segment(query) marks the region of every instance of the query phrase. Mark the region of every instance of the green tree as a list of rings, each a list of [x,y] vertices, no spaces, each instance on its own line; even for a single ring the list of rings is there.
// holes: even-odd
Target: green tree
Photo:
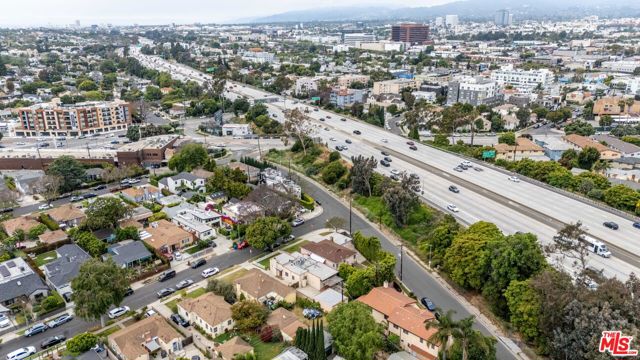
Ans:
[[[156,101],[162,99],[163,94],[162,93],[160,89],[160,88],[153,86],[148,86],[145,91],[145,93],[144,97],[146,101]]]
[[[178,153],[174,154],[168,162],[168,167],[172,170],[180,172],[186,171],[190,171],[205,164],[209,157],[206,149],[201,144],[191,143],[183,146]]]
[[[564,127],[564,130],[567,135],[572,134],[577,134],[583,136],[590,136],[595,134],[595,130],[592,125],[586,122],[582,121],[574,121],[574,122]]]
[[[81,265],[78,275],[71,281],[71,287],[73,291],[72,298],[75,304],[75,314],[81,318],[87,320],[97,320],[99,317],[104,328],[104,314],[108,311],[111,306],[119,306],[122,301],[129,286],[126,275],[126,270],[118,266],[113,260],[109,259],[103,262],[98,259],[90,259]]]
[[[256,301],[250,300],[243,300],[231,306],[232,318],[235,322],[235,328],[241,331],[255,331],[265,324],[269,313],[266,307]]]
[[[367,260],[372,261],[377,260],[379,255],[381,251],[381,245],[380,241],[377,237],[373,236],[368,237],[364,235],[359,231],[358,231],[353,234],[353,242],[355,247]]]
[[[516,116],[519,121],[519,127],[521,128],[525,128],[528,124],[530,117],[531,113],[529,109],[522,107],[524,108],[520,108],[516,113]]]
[[[428,340],[440,346],[439,353],[443,360],[446,360],[446,356],[450,345],[450,340],[458,330],[458,323],[453,320],[454,310],[449,310],[445,313],[440,315],[439,321],[429,321],[424,325],[428,329],[434,329],[437,331]]]
[[[377,160],[373,157],[366,157],[359,155],[356,157],[352,157],[351,160],[353,165],[351,169],[350,174],[352,185],[352,192],[365,196],[372,196],[372,190],[371,181],[374,170],[377,166]]]
[[[361,268],[355,268],[350,274],[348,279],[345,283],[345,287],[349,296],[353,299],[359,297],[368,293],[376,284],[376,269],[372,266]]]
[[[397,183],[395,183],[387,189],[383,195],[383,199],[390,212],[393,217],[396,226],[401,227],[407,224],[412,209],[414,209],[417,203],[417,197],[413,191],[404,187]]]
[[[529,341],[533,341],[537,339],[539,335],[538,325],[541,308],[540,299],[535,289],[530,286],[529,280],[512,280],[503,294],[507,302],[509,313],[509,322]]]
[[[138,125],[131,125],[133,126],[129,126],[126,133],[126,137],[131,141],[136,141],[140,140],[140,129]]]
[[[326,183],[330,185],[335,184],[347,171],[346,167],[339,161],[333,161],[324,168],[322,172],[322,180]]]
[[[382,328],[374,319],[369,308],[365,304],[358,302],[350,302],[339,305],[327,315],[328,328],[333,338],[335,348],[337,353],[346,359],[355,360],[372,360],[383,344]]]
[[[64,193],[78,189],[85,177],[85,170],[81,163],[72,156],[64,155],[54,160],[49,166],[46,171],[47,175],[56,176],[62,178],[63,180],[60,185],[59,192]]]
[[[39,224],[29,229],[26,235],[30,240],[34,240],[34,241],[38,239],[39,235],[43,234],[47,229],[47,227],[43,224]]]
[[[600,158],[600,152],[596,148],[592,147],[585,147],[578,155],[577,162],[579,167],[583,169],[590,170],[593,166]]]
[[[85,223],[90,229],[95,230],[106,228],[117,228],[119,221],[131,214],[131,209],[124,204],[122,200],[116,197],[97,197],[88,207],[85,213],[87,215]]]
[[[275,217],[263,217],[256,220],[247,226],[246,233],[246,240],[249,244],[251,246],[256,249],[262,250],[270,248],[276,241],[279,238],[287,236],[291,233],[291,226],[288,222]]]
[[[600,117],[599,124],[602,127],[608,127],[612,125],[613,121],[612,117],[609,115],[604,115]]]
[[[452,215],[447,214],[428,235],[426,238],[419,243],[419,249],[422,255],[430,261],[433,266],[437,266],[442,264],[447,250],[450,247],[454,237],[460,232],[460,226]]]
[[[82,248],[93,257],[97,257],[103,254],[106,250],[106,243],[100,240],[92,233],[88,231],[82,231],[75,229],[70,233],[70,237]]]
[[[635,211],[639,201],[640,201],[640,192],[634,190],[627,186],[623,185],[616,185],[604,191],[604,201],[609,205],[615,208],[630,211]]]
[[[578,153],[576,150],[572,149],[567,149],[569,150],[564,151],[561,158],[559,162],[562,166],[570,170],[574,167],[577,167],[578,163],[577,161],[578,159]]]
[[[81,333],[68,340],[66,343],[66,349],[70,352],[75,355],[79,355],[89,350],[97,344],[98,340],[98,336],[92,333],[85,332],[87,333]]]
[[[98,90],[98,86],[97,85],[94,81],[88,79],[83,81],[78,85],[78,90],[83,91],[89,91]]]
[[[516,138],[515,133],[511,132],[505,132],[507,133],[503,133],[499,136],[498,141],[499,143],[503,143],[509,145],[515,145],[516,143]]]

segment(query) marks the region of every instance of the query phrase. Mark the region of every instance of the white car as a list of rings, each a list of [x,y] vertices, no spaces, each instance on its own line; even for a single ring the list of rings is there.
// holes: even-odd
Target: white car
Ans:
[[[183,255],[179,251],[175,251],[173,254],[175,260],[177,261],[181,261],[183,259]]]
[[[0,315],[0,328],[5,328],[11,325],[11,321],[5,316],[7,315],[1,314]]]
[[[124,306],[122,307],[118,307],[111,310],[108,313],[109,318],[114,319],[119,317],[130,311],[130,308],[128,306]]]
[[[518,183],[520,182],[520,179],[516,176],[510,176],[508,179],[513,182]]]
[[[457,209],[457,206],[453,204],[448,204],[447,207],[447,209],[453,212],[458,212],[460,211],[458,207]]]
[[[36,353],[36,349],[32,346],[28,346],[28,347],[21,348],[12,352],[8,354],[7,353],[6,359],[9,360],[21,360],[30,356]]]
[[[16,145],[21,145],[19,146],[23,145],[27,145],[26,144],[25,142],[17,142]]]
[[[331,136],[330,141],[336,141],[336,140],[333,136],[332,138]]]
[[[219,269],[216,267],[212,268],[208,268],[204,270],[203,270],[201,274],[203,278],[207,278],[216,274],[219,273]]]
[[[400,173],[400,171],[396,169],[392,169],[391,172],[393,175],[399,175]]]
[[[40,210],[46,210],[54,207],[50,204],[46,203],[45,204],[41,204],[38,208]]]
[[[295,227],[302,225],[305,222],[304,219],[300,218],[297,218],[292,221],[292,226]]]

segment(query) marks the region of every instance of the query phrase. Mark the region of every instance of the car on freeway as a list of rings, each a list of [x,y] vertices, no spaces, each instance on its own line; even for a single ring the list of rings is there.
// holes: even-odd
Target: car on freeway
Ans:
[[[475,165],[474,170],[478,172],[482,172],[483,170],[483,169],[477,166],[476,167]]]
[[[456,205],[452,204],[448,204],[447,207],[448,210],[451,211],[455,213],[455,212],[459,212],[460,211],[459,209]]]
[[[400,171],[396,169],[392,169],[391,172],[392,174],[396,175],[400,175]]]
[[[36,353],[36,348],[32,346],[27,346],[29,347],[24,347],[16,350],[7,354],[6,359],[9,360],[21,360],[26,358]]]
[[[332,138],[331,136],[330,141],[336,141],[336,140],[333,136]]]
[[[0,314],[0,328],[5,328],[11,325],[11,322],[8,317],[4,314]]]
[[[412,141],[407,141],[406,144],[411,146],[416,144]]]
[[[418,150],[417,146],[413,145],[412,144],[409,148],[412,150],[416,151],[417,150]]]
[[[193,280],[187,279],[186,279],[177,283],[175,286],[177,290],[180,290],[184,288],[188,287],[193,284]]]
[[[325,119],[321,117],[321,118],[318,119],[323,122],[325,121]]]
[[[41,347],[42,349],[46,349],[53,346],[63,342],[67,339],[64,335],[58,335],[56,336],[50,337],[41,342]]]
[[[324,128],[325,131],[329,131],[330,129],[327,127]]]
[[[516,176],[510,176],[508,179],[513,182],[518,183],[520,182],[520,179]]]
[[[201,275],[203,278],[207,278],[216,274],[220,271],[217,267],[212,267],[214,268],[208,268],[202,271]]]
[[[640,229],[640,222],[634,222],[633,225],[633,227]]]
[[[458,166],[457,166],[452,170],[459,172],[463,172],[464,170],[462,167]]]
[[[361,131],[359,130],[353,130],[353,133],[357,135],[361,135]]]
[[[614,230],[618,230],[619,228],[618,224],[614,222],[610,221],[607,221],[603,223],[604,226],[610,229]]]
[[[62,325],[73,320],[73,315],[67,314],[66,313],[53,319],[46,324],[50,328],[54,328],[58,326]]]
[[[175,289],[171,288],[163,288],[157,292],[157,297],[161,299],[174,293],[175,291]]]
[[[470,161],[466,160],[465,160],[460,163],[468,167],[473,167],[472,163]]]
[[[108,312],[108,317],[112,319],[118,318],[119,317],[127,313],[131,309],[127,306],[123,306],[121,307],[117,307],[113,309]]]
[[[48,203],[44,203],[46,204],[42,204],[37,208],[40,210],[46,210],[54,207],[52,206],[54,205],[52,205]]]
[[[206,259],[198,259],[191,263],[191,268],[194,269],[195,269],[206,264]]]
[[[187,327],[190,325],[189,321],[185,320],[183,317],[178,314],[172,314],[170,317],[172,321],[176,324],[186,328]]]
[[[388,143],[388,140],[385,138],[384,138],[380,140],[384,143]]]
[[[295,227],[299,226],[303,224],[304,224],[305,220],[301,218],[297,218],[292,221],[292,226]]]
[[[381,154],[384,156],[389,156],[390,154],[389,153],[385,151],[381,151]]]
[[[384,160],[390,163],[391,161],[392,163],[392,159],[390,157],[386,156],[385,155]]]
[[[345,142],[349,144],[353,143],[352,142],[350,139],[346,139]]]
[[[343,118],[340,119],[341,121],[346,122],[347,120],[347,119],[343,117]]]
[[[24,337],[28,337],[44,332],[48,329],[48,326],[43,323],[38,323],[36,324],[35,324],[24,332]]]
[[[460,191],[456,186],[452,185],[448,187],[449,191],[453,192],[454,193],[459,193]]]
[[[16,145],[26,145],[26,143],[24,142],[17,142]]]
[[[434,311],[436,310],[436,307],[432,300],[426,297],[422,297],[420,301],[428,310],[433,312]]]
[[[383,159],[379,161],[382,166],[388,167],[390,166],[389,162],[384,159]]]

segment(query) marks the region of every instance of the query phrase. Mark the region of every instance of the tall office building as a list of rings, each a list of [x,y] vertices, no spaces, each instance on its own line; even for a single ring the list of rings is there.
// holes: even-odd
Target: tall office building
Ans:
[[[436,17],[435,20],[435,26],[438,27],[443,27],[444,25],[444,18],[442,17]]]
[[[422,24],[401,24],[397,25],[392,25],[392,39],[393,41],[409,43],[414,44],[420,44],[424,43],[428,41],[429,35],[429,26]]]
[[[509,10],[503,9],[497,11],[494,17],[494,21],[495,25],[500,26],[509,26],[512,24],[513,20],[513,14],[511,14]]]
[[[445,23],[447,27],[453,27],[457,26],[459,22],[458,15],[446,15],[445,19]]]

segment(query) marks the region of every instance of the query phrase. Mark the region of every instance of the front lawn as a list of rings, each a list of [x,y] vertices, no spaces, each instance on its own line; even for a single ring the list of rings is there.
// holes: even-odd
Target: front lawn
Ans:
[[[206,293],[206,289],[204,288],[199,288],[195,290],[187,293],[184,289],[178,292],[179,296],[172,300],[164,304],[168,307],[169,308],[170,308],[173,313],[177,313],[178,312],[177,308],[177,304],[184,298],[195,298]]]
[[[55,250],[53,250],[37,255],[34,260],[34,261],[38,267],[42,266],[56,259],[57,258],[57,254]]]
[[[261,265],[266,269],[268,270],[270,267],[270,260],[274,257],[278,255],[278,253],[275,253],[258,262]]]
[[[309,243],[309,240],[302,240],[297,243],[283,249],[285,250],[286,252],[291,253],[299,251],[301,248],[303,246],[308,243]]]

